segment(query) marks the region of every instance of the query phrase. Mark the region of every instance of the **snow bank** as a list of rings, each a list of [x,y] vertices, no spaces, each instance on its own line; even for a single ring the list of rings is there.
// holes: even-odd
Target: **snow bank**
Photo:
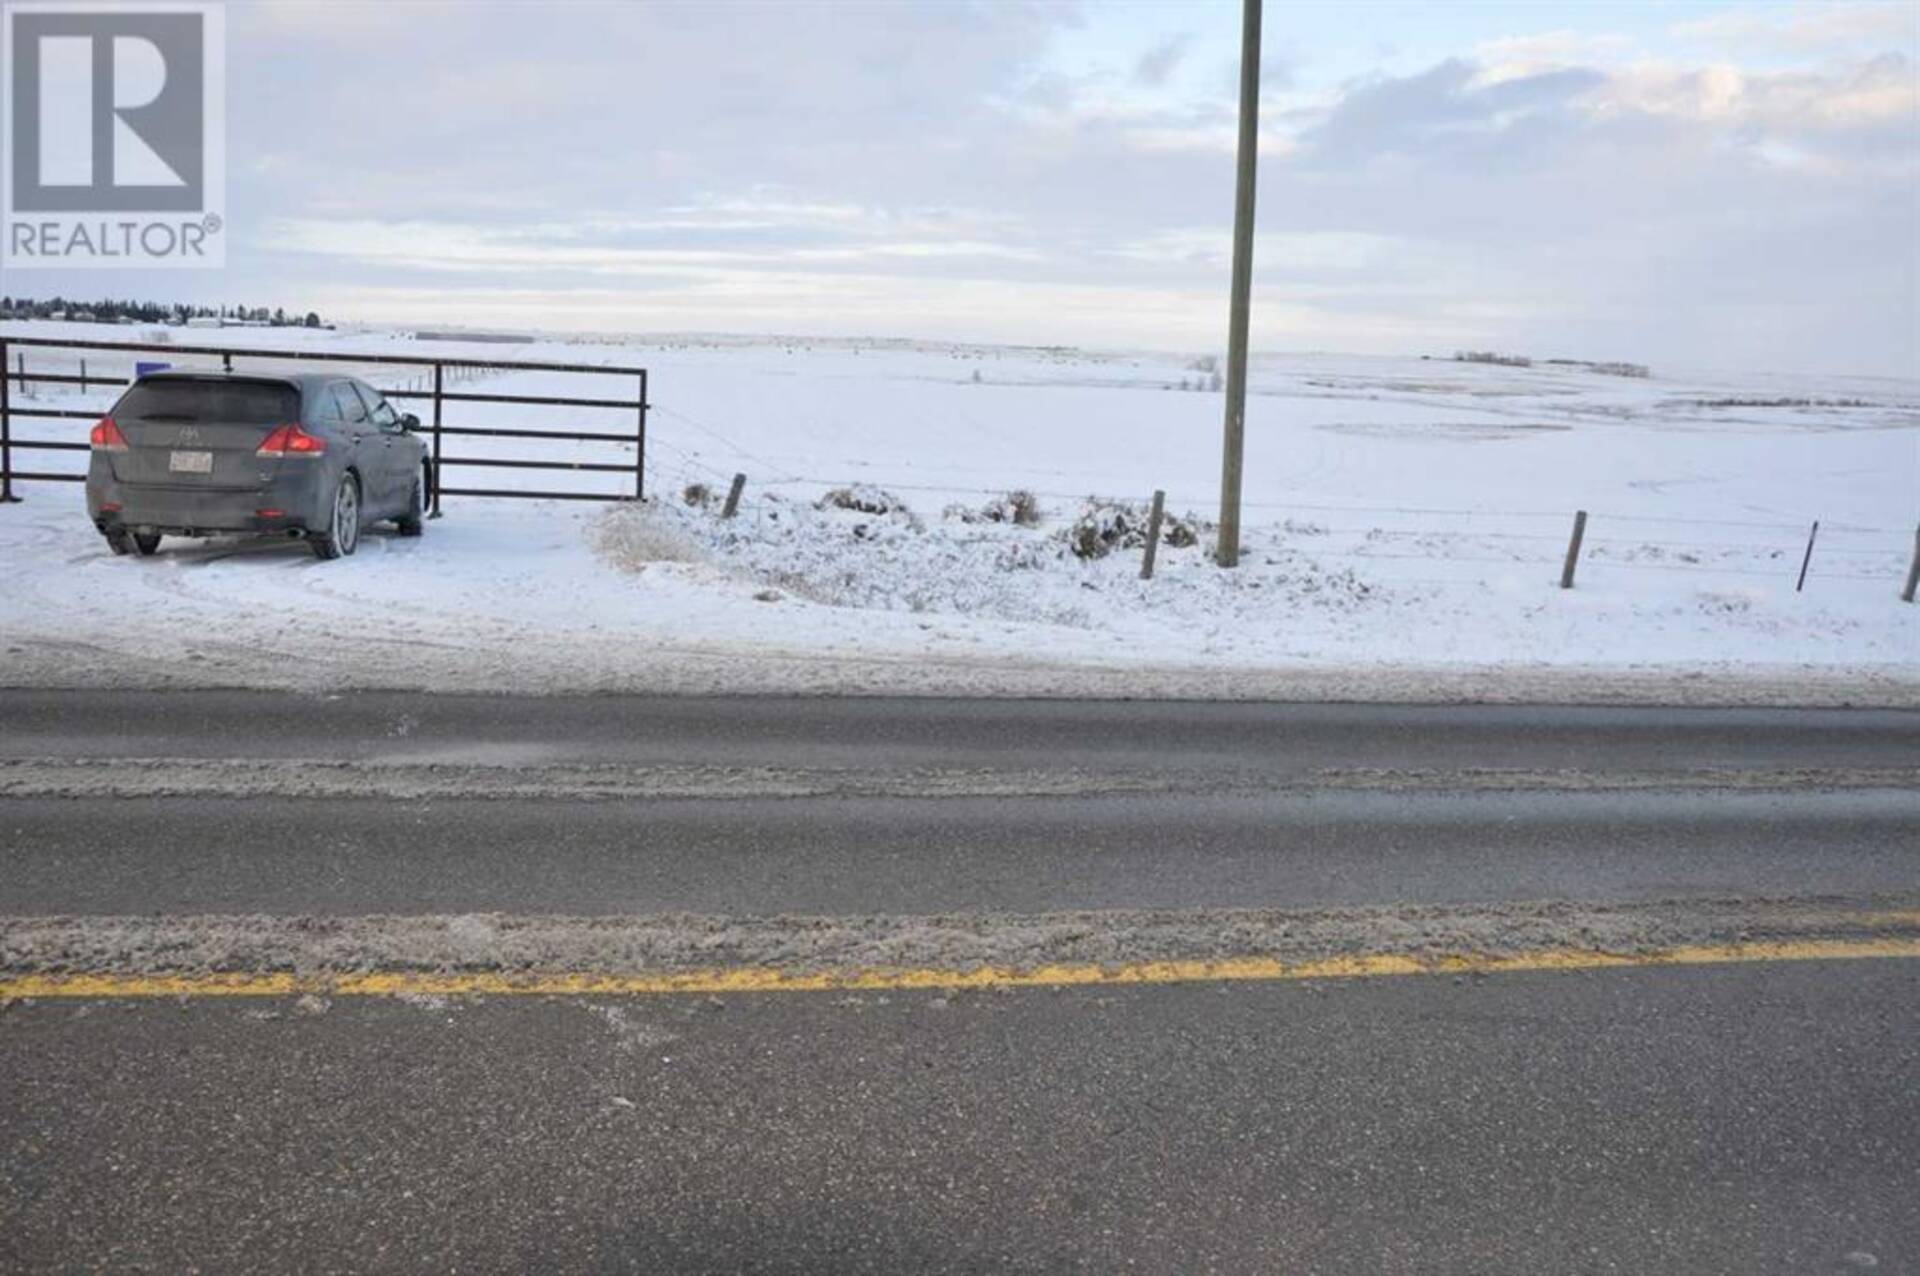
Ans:
[[[1144,544],[1144,514],[1100,501],[1074,520],[1042,519],[1033,524],[926,522],[894,498],[871,497],[864,508],[843,508],[833,500],[793,501],[776,492],[758,500],[734,521],[673,504],[616,507],[600,519],[600,537],[701,545],[706,561],[725,565],[744,578],[783,589],[808,602],[833,607],[1003,621],[1084,631],[1114,644],[1142,638],[1164,655],[1181,656],[1182,635],[1262,628],[1287,615],[1299,626],[1321,627],[1336,617],[1391,611],[1391,596],[1364,582],[1349,566],[1328,567],[1293,548],[1284,529],[1254,529],[1244,552],[1246,571],[1216,570],[1186,521],[1184,536],[1165,533],[1154,581],[1141,581],[1138,549]],[[1098,557],[1081,553],[1091,525],[1104,526],[1110,535]]]

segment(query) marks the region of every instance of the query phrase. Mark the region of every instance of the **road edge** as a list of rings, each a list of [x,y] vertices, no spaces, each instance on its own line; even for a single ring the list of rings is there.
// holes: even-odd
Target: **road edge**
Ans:
[[[724,696],[997,699],[1626,707],[1920,709],[1920,663],[1850,666],[1764,665],[1403,665],[1366,667],[1304,664],[1275,667],[1114,665],[931,657],[919,654],[821,655],[774,650],[653,647],[622,652],[608,640],[594,661],[569,661],[567,651],[407,652],[358,663],[288,662],[267,650],[248,660],[223,651],[218,664],[196,658],[200,653],[147,652],[122,660],[97,642],[52,643],[9,638],[0,690],[268,691],[309,693],[416,692],[514,697],[637,694],[682,697]]]

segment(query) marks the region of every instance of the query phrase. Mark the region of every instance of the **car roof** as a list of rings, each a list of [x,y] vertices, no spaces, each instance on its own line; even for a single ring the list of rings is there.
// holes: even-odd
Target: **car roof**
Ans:
[[[227,372],[220,370],[171,369],[146,374],[141,381],[170,380],[211,380],[245,382],[268,382],[286,384],[306,392],[343,380],[360,380],[344,372],[328,373],[269,373]]]

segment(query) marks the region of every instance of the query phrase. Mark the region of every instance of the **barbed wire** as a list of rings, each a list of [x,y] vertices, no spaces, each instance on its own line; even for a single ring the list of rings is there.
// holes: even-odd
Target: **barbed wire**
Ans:
[[[1551,566],[1556,564],[1555,559],[1519,556],[1503,558],[1481,556],[1420,554],[1326,549],[1317,547],[1311,551],[1301,551],[1315,557],[1326,557],[1364,560],[1407,561],[1420,561],[1438,563],[1464,563],[1508,566],[1530,564]]]
[[[1296,532],[1292,548],[1306,558],[1361,562],[1401,562],[1453,566],[1539,569],[1549,574],[1557,572],[1563,561],[1559,554],[1515,553],[1508,555],[1402,552],[1394,548],[1373,548],[1368,545],[1301,544]],[[1695,563],[1653,562],[1615,557],[1589,542],[1581,560],[1585,567],[1616,571],[1656,571],[1714,578],[1731,576],[1784,582],[1794,576],[1793,557],[1784,550],[1765,550],[1784,560],[1777,568],[1713,561]],[[1346,528],[1326,530],[1327,535],[1365,536],[1395,544],[1427,536],[1454,544],[1482,539],[1528,542],[1558,542],[1560,538],[1513,533],[1410,529]],[[763,527],[765,518],[788,504],[778,493],[768,493],[766,484],[749,485],[735,516],[752,527]],[[1884,554],[1889,564],[1886,574],[1818,570],[1814,578],[1825,581],[1845,580],[1884,583],[1898,575],[1897,555],[1889,551],[1856,551],[1863,554]],[[1446,586],[1460,584],[1460,576],[1395,576],[1389,578],[1394,585]],[[661,464],[654,469],[659,481],[702,478]],[[991,534],[962,532],[955,536],[961,544],[986,544],[999,539]],[[1639,548],[1643,543],[1628,541],[1620,543]],[[1680,544],[1682,550],[1698,548]]]
[[[959,483],[903,482],[873,477],[851,478],[781,472],[781,467],[742,452],[767,467],[768,477],[750,476],[750,482],[762,488],[815,484],[825,487],[871,486],[894,492],[913,492],[994,497],[1003,497],[1016,490],[1044,499],[1073,501],[1116,499],[1094,490],[1067,491],[1020,486],[980,487]],[[1390,514],[1445,517],[1571,520],[1572,511],[1389,505],[1333,504],[1286,501],[1243,501],[1241,508],[1322,513]],[[1649,525],[1669,524],[1802,533],[1812,521],[1800,523],[1764,523],[1746,520],[1717,520],[1686,516],[1630,515],[1589,512],[1589,524],[1601,520]],[[1905,535],[1901,529],[1842,523],[1822,524],[1821,534]],[[1169,491],[1165,500],[1169,507],[1205,507],[1211,502]],[[1144,502],[1144,495],[1117,499]],[[1742,542],[1711,542],[1739,547]],[[1541,540],[1561,539],[1542,535]]]
[[[1792,574],[1785,571],[1768,571],[1730,566],[1722,564],[1698,565],[1629,561],[1596,557],[1582,560],[1582,567],[1612,568],[1618,569],[1674,572],[1699,575],[1734,575],[1780,579],[1784,579]]]
[[[650,410],[660,412],[672,419],[679,421],[705,434],[730,448],[739,455],[760,465],[767,471],[775,471],[778,467],[735,442],[710,425],[704,424],[682,411],[656,402],[649,405]]]

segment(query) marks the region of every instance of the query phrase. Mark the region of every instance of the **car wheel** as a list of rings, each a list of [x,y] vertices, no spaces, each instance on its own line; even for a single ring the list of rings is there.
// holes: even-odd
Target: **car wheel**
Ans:
[[[407,512],[395,520],[399,535],[406,537],[418,537],[423,533],[426,495],[425,472],[423,468],[414,475]]]
[[[153,556],[157,551],[162,539],[159,533],[142,534],[136,533],[132,536],[133,544],[141,556]]]
[[[123,529],[116,529],[103,533],[104,538],[111,552],[117,556],[124,556],[133,552],[134,546],[132,534]]]
[[[317,558],[329,560],[351,555],[357,547],[360,530],[361,505],[359,484],[355,474],[343,474],[336,491],[326,532],[309,537],[309,546]]]

